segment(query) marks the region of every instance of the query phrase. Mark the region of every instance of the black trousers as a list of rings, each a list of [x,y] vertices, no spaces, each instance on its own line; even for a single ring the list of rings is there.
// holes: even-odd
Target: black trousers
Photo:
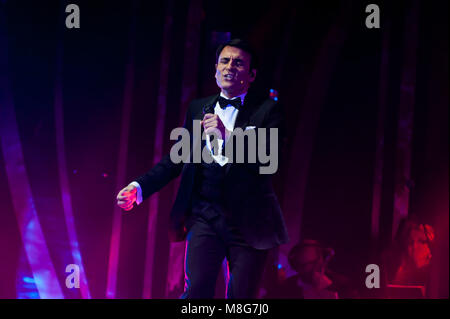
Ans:
[[[210,299],[214,297],[216,281],[224,258],[227,258],[229,273],[229,280],[227,288],[227,299],[235,298],[239,299],[256,298],[269,250],[258,250],[248,245],[242,237],[236,227],[213,205],[203,202],[197,204],[188,223],[187,246],[185,260],[185,289],[180,298],[194,299],[199,298]]]

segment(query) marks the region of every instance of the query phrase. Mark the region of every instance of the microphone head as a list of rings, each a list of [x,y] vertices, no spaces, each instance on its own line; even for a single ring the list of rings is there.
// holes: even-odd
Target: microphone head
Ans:
[[[207,114],[208,113],[214,114],[214,105],[210,104],[203,107],[203,115]]]

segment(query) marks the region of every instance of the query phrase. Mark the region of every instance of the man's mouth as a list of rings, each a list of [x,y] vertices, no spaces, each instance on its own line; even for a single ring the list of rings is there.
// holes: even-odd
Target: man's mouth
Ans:
[[[226,80],[233,80],[234,79],[234,75],[232,74],[226,74],[222,77]]]

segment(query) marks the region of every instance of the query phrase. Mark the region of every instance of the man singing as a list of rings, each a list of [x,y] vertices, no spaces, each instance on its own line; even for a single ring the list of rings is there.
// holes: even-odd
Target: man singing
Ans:
[[[185,264],[185,290],[180,298],[214,298],[215,284],[223,259],[227,258],[230,277],[227,289],[227,298],[256,298],[269,250],[288,241],[288,237],[281,210],[272,186],[271,174],[263,174],[260,169],[263,164],[260,160],[241,163],[223,156],[235,129],[240,128],[244,131],[254,130],[258,141],[255,147],[271,149],[269,143],[277,143],[282,140],[284,129],[284,121],[280,105],[274,100],[266,98],[261,101],[247,93],[251,83],[256,79],[257,61],[254,52],[244,40],[234,39],[218,47],[216,54],[215,77],[218,86],[221,90],[220,94],[192,101],[187,112],[184,126],[192,136],[194,120],[199,120],[205,133],[220,132],[218,139],[220,147],[218,155],[211,147],[211,140],[201,141],[202,145],[208,147],[214,160],[184,163],[174,163],[167,154],[156,166],[121,190],[117,196],[118,206],[128,211],[154,193],[158,191],[173,179],[182,174],[178,193],[170,215],[170,236],[173,241],[187,240]],[[276,128],[278,133],[275,140],[267,133],[262,144],[258,138],[263,139],[257,131],[261,128]],[[195,147],[195,141],[191,146],[191,153]],[[248,140],[244,148],[249,149]]]

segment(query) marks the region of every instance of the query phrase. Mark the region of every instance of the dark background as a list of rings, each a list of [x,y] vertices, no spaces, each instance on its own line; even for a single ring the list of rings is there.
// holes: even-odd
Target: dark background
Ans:
[[[436,228],[439,284],[433,288],[434,297],[448,297],[448,1],[303,1],[261,0],[257,2],[237,1],[72,1],[80,7],[81,29],[68,29],[64,26],[66,1],[4,1],[0,3],[3,58],[0,72],[10,83],[9,91],[0,96],[0,107],[4,107],[4,94],[12,96],[26,170],[36,210],[60,284],[64,286],[65,264],[72,263],[62,207],[55,116],[55,93],[62,93],[65,155],[75,226],[92,297],[104,299],[107,280],[109,251],[116,194],[119,190],[151,167],[158,149],[168,153],[170,131],[181,124],[190,99],[218,93],[214,78],[215,48],[220,41],[243,36],[258,50],[261,64],[252,90],[268,95],[270,89],[275,89],[286,110],[288,138],[279,172],[274,180],[292,241],[275,252],[263,285],[270,290],[279,271],[289,271],[285,255],[300,238],[314,238],[335,249],[336,255],[331,264],[333,269],[350,277],[359,288],[364,286],[365,266],[375,260],[377,253],[391,242],[395,226],[394,197],[400,186],[409,188],[407,212]],[[14,298],[27,289],[17,279],[30,273],[15,215],[4,154],[0,151],[0,298]],[[117,298],[141,298],[143,294],[149,205],[147,201],[121,218],[120,251],[116,290]],[[153,298],[178,297],[183,282],[173,290],[166,291],[170,263],[167,221],[177,184],[176,180],[160,192],[157,213],[151,288]],[[381,29],[367,29],[365,8],[370,3],[378,4],[381,11]],[[129,125],[125,163],[119,166],[119,151],[124,125]],[[371,234],[374,200],[380,204],[379,231]],[[382,191],[378,197],[374,195],[374,178],[376,165],[381,165]],[[405,168],[405,148],[411,167],[408,181],[397,177]],[[163,144],[155,147],[157,126],[162,124]],[[78,298],[78,292],[64,288],[65,298]],[[405,133],[410,142],[406,148],[398,137]],[[118,183],[119,170],[125,174],[122,183]],[[122,121],[129,110],[129,120]],[[381,145],[382,153],[377,153],[377,146]],[[158,112],[165,104],[165,113]]]

